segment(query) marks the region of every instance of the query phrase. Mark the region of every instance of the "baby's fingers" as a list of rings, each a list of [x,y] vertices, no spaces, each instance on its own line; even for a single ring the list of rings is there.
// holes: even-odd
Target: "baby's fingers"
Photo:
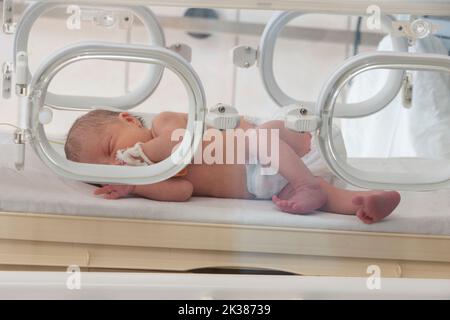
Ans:
[[[95,195],[101,195],[110,193],[114,190],[112,186],[108,185],[109,186],[106,186],[96,189],[94,192]]]
[[[112,193],[108,193],[104,195],[104,198],[110,200],[116,200],[122,197],[120,195],[118,192],[114,191],[110,192]]]

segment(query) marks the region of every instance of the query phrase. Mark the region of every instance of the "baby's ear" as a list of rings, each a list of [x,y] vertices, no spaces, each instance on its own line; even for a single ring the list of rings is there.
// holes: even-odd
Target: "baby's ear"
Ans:
[[[132,117],[131,116],[128,112],[122,112],[120,113],[119,113],[118,117],[122,120],[126,120]]]
[[[131,124],[138,125],[136,126],[142,127],[142,126],[139,120],[135,117],[129,113],[127,112],[123,112],[119,114],[119,119],[128,123]]]

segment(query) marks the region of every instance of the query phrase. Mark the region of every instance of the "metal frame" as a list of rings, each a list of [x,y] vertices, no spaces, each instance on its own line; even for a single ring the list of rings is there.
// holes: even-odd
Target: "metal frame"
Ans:
[[[4,62],[2,66],[2,95],[3,99],[8,99],[11,97],[12,87],[12,81],[13,67],[12,63],[8,62]]]
[[[282,107],[290,105],[300,105],[312,110],[313,102],[299,101],[287,95],[279,86],[275,78],[273,65],[274,53],[276,41],[282,29],[293,19],[303,15],[305,13],[291,11],[275,14],[269,22],[261,38],[259,50],[259,68],[262,81],[266,90],[274,102]],[[335,117],[356,117],[375,113],[383,108],[387,105],[396,97],[402,86],[404,75],[404,71],[391,71],[383,88],[375,95],[369,99],[356,103],[338,104]],[[408,43],[406,38],[392,36],[393,47],[395,51],[408,52]],[[388,28],[392,35],[393,31],[392,22],[395,20],[391,17],[381,15],[381,20],[384,26]]]
[[[16,25],[14,21],[14,11],[13,0],[3,0],[2,21],[3,21],[2,26],[2,31],[6,34],[11,34],[15,33]]]
[[[214,20],[199,18],[175,16],[157,14],[159,25],[164,29],[169,29],[187,31],[196,33],[200,33],[205,31],[214,32],[225,34],[233,34],[260,36],[264,31],[266,24],[261,22],[253,22],[221,20]],[[347,30],[333,30],[322,28],[312,28],[293,26],[286,26],[281,35],[282,38],[297,39],[301,39],[311,41],[320,41],[324,33],[331,36],[326,40],[333,43],[347,43],[354,40],[354,32]],[[361,36],[365,39],[365,44],[372,46],[377,46],[384,35],[370,32],[363,32]],[[15,6],[15,10],[19,12],[25,11],[27,5],[18,2]],[[50,12],[45,16],[54,19],[61,19],[60,13],[56,12]],[[141,20],[136,20],[133,25],[142,26]]]
[[[162,66],[149,66],[148,74],[139,86],[133,91],[120,96],[107,98],[103,97],[90,97],[63,95],[54,94],[49,92],[47,96],[46,105],[57,109],[80,110],[84,110],[89,109],[93,106],[108,106],[127,110],[139,105],[147,99],[154,91],[160,83],[164,69]],[[17,26],[14,42],[14,57],[16,57],[18,52],[27,52],[29,37],[32,28],[37,19],[49,11],[62,6],[66,7],[68,3],[59,1],[57,2],[50,2],[36,3],[32,5],[26,10]],[[139,18],[147,29],[155,45],[165,47],[165,39],[164,34],[156,18],[150,9],[143,6],[131,6],[125,5],[117,7],[117,5],[113,7],[129,10]],[[109,4],[105,4],[101,6],[112,7],[113,5]],[[28,69],[30,80],[31,74]]]
[[[450,185],[450,161],[442,160],[445,164],[433,173],[427,172],[415,175],[396,173],[383,174],[372,172],[365,172],[351,166],[340,155],[335,146],[332,135],[333,121],[336,109],[336,101],[341,91],[349,81],[358,75],[367,71],[379,69],[414,70],[444,72],[450,73],[450,57],[432,54],[373,53],[371,54],[363,54],[350,59],[341,66],[329,80],[322,90],[317,106],[317,110],[321,119],[319,134],[319,144],[322,155],[328,165],[337,176],[356,186],[372,189],[390,189],[416,191],[427,191],[446,187]]]
[[[177,54],[165,48],[131,45],[118,45],[95,43],[83,43],[65,48],[50,57],[39,69],[33,78],[28,103],[29,111],[25,122],[30,126],[29,131],[32,137],[30,142],[41,159],[54,171],[61,176],[81,181],[95,183],[106,183],[149,184],[167,180],[182,170],[191,160],[202,140],[205,117],[206,105],[204,89],[198,76],[187,61]],[[170,157],[163,161],[148,167],[131,167],[85,164],[77,163],[67,160],[54,149],[48,140],[43,126],[39,121],[39,112],[45,104],[48,87],[57,73],[74,63],[91,59],[117,61],[125,61],[137,63],[156,64],[168,68],[176,74],[185,86],[189,100],[188,123],[183,141]]]
[[[130,4],[150,5],[157,6],[173,6],[186,7],[187,5],[191,7],[208,8],[245,9],[268,10],[298,10],[303,12],[326,13],[342,13],[342,12],[359,14],[366,11],[370,6],[378,6],[381,12],[388,14],[399,14],[434,15],[441,15],[445,12],[450,12],[450,3],[444,0],[344,0],[340,0],[338,6],[336,0],[318,0],[314,1],[308,0],[270,0],[266,1],[256,0],[192,0],[188,1],[184,0],[74,0],[70,3],[80,3],[91,4],[94,2],[100,4],[121,4],[125,3]]]

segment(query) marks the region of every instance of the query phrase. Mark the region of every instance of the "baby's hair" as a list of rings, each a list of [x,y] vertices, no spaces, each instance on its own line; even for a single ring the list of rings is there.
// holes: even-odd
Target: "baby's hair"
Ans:
[[[140,123],[143,127],[147,127],[146,126],[144,118],[141,118],[143,117],[137,115],[133,115]]]
[[[117,121],[120,113],[111,111],[103,110],[94,110],[78,118],[74,123],[68,133],[65,145],[65,153],[68,160],[79,162],[80,158],[81,149],[83,142],[87,136],[93,132],[98,133],[103,129],[105,125],[112,123],[115,121]]]

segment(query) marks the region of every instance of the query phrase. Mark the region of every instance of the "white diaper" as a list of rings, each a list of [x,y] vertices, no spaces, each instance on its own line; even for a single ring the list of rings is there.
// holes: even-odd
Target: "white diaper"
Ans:
[[[288,182],[284,177],[279,174],[271,175],[264,175],[265,170],[259,165],[246,165],[247,181],[247,188],[250,193],[254,195],[256,199],[262,199],[260,200],[270,199],[275,195],[279,194],[288,183]],[[319,149],[317,137],[313,136],[311,143],[311,151],[305,156],[301,160],[308,168],[312,172],[314,176],[321,177],[334,185],[338,182],[336,178],[329,169],[325,162],[322,158]],[[333,138],[336,143],[336,147],[340,150],[341,154],[346,155],[344,142],[340,131],[337,128]]]
[[[251,164],[253,165],[246,165],[247,183],[247,188],[248,192],[255,196],[256,199],[271,199],[273,195],[276,195],[287,185],[288,181],[283,177],[279,174],[271,175],[265,175],[261,173],[263,168],[259,165]]]

